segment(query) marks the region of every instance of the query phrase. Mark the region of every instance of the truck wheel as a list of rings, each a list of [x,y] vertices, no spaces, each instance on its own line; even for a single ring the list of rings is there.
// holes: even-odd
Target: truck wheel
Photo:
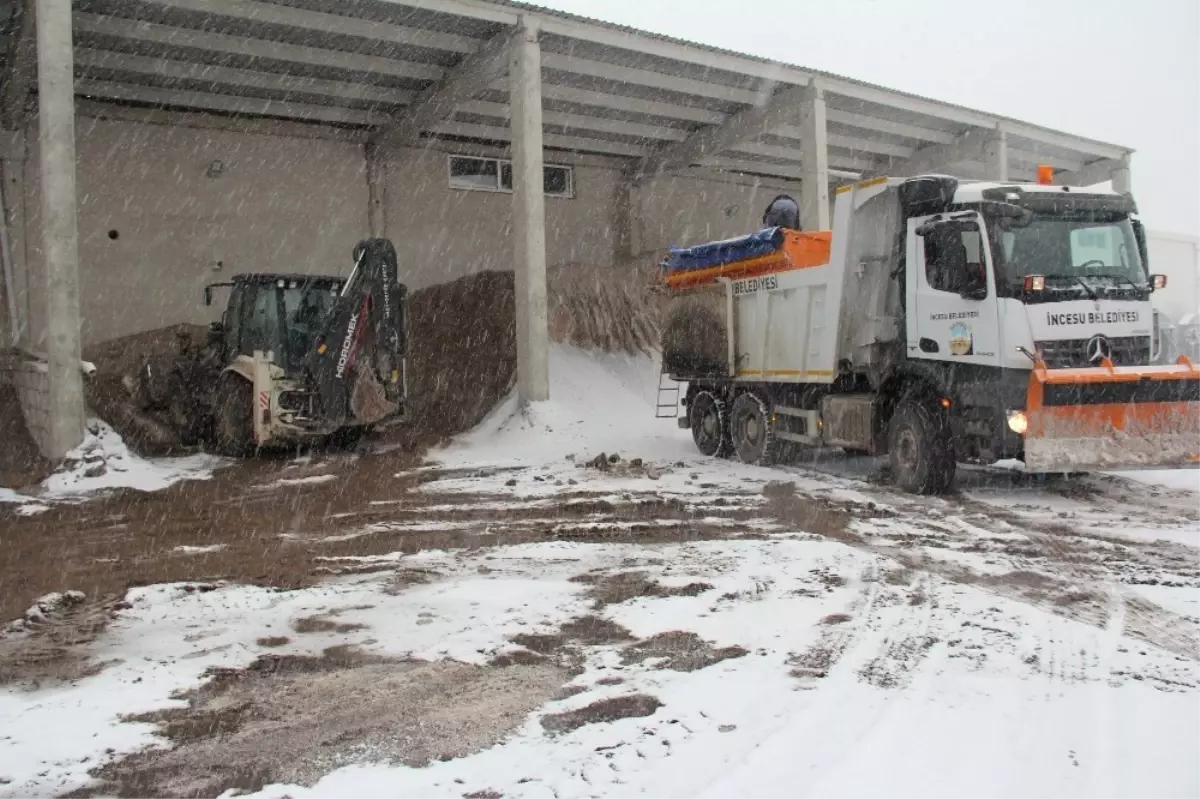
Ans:
[[[214,441],[216,450],[221,454],[236,457],[244,457],[253,453],[255,446],[253,419],[253,391],[251,386],[246,380],[239,378],[224,378],[218,388],[214,404]]]
[[[730,430],[733,447],[740,460],[748,464],[768,465],[776,462],[780,453],[780,441],[775,436],[774,426],[767,403],[754,393],[746,392],[741,394],[735,399],[730,416]]]
[[[688,412],[690,425],[694,441],[699,451],[704,455],[716,457],[723,457],[729,453],[729,427],[725,403],[710,391],[700,391],[691,401]]]
[[[898,405],[889,425],[889,460],[894,482],[905,491],[921,494],[937,494],[947,490],[954,479],[956,467],[955,453],[946,416],[926,403],[905,399]]]

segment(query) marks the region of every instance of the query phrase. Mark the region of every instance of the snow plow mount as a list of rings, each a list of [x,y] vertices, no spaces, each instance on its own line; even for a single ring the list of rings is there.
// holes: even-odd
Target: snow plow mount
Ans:
[[[1200,367],[1182,355],[1174,365],[1117,367],[1108,359],[1091,368],[1049,369],[1041,359],[1036,360],[1031,374],[1026,403],[1027,427],[1024,438],[1026,468],[1039,472],[1057,472],[1117,469],[1174,468],[1200,465]]]

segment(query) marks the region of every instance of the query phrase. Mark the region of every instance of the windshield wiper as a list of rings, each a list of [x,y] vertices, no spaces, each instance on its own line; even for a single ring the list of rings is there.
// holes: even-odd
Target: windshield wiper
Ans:
[[[1081,278],[1075,275],[1046,275],[1047,280],[1055,280],[1060,279],[1071,280],[1077,283],[1082,287],[1089,298],[1093,300],[1097,300],[1098,296],[1094,289],[1090,286]]]
[[[1138,284],[1128,277],[1120,274],[1103,274],[1098,276],[1105,278],[1126,283],[1134,289],[1135,293],[1140,293],[1146,290],[1149,287]]]

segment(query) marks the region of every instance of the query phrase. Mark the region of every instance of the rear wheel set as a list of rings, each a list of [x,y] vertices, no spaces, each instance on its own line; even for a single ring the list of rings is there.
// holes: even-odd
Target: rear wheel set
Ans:
[[[759,465],[771,465],[779,460],[784,444],[775,436],[775,426],[769,403],[757,394],[750,392],[741,393],[734,400],[731,406],[713,392],[701,391],[693,397],[689,407],[689,420],[693,438],[700,452],[706,455],[720,457],[735,455],[742,462]]]
[[[753,392],[746,392],[738,395],[734,401],[730,415],[730,432],[733,448],[742,462],[759,465],[770,465],[779,462],[784,443],[776,436],[775,421],[768,401]]]
[[[702,454],[714,457],[724,457],[730,453],[729,420],[725,402],[711,391],[701,391],[694,396],[689,405],[688,416],[694,443]]]

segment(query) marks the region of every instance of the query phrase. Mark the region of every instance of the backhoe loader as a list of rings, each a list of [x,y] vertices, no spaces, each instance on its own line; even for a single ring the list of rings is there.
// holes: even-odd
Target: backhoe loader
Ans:
[[[406,401],[406,287],[399,282],[396,249],[386,239],[367,239],[355,246],[353,268],[348,277],[296,274],[248,273],[205,287],[205,305],[212,305],[215,289],[230,290],[221,320],[211,325],[206,340],[198,345],[187,339],[181,340],[179,354],[144,358],[138,374],[126,383],[140,409],[168,423],[186,444],[207,443],[223,454],[243,457],[264,448],[333,438],[352,440],[371,428],[403,421]]]

